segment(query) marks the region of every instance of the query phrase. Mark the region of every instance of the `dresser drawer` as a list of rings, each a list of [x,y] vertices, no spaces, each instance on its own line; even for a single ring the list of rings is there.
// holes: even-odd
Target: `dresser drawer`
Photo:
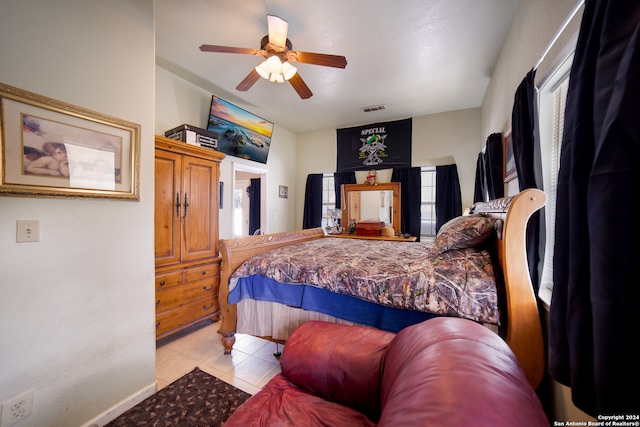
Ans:
[[[217,293],[217,288],[210,283],[210,280],[201,280],[190,283],[185,283],[179,286],[175,286],[161,291],[156,292],[156,313],[181,306],[202,298],[214,296],[214,289]]]
[[[184,281],[189,282],[203,279],[207,278],[208,279],[214,278],[219,280],[219,264],[209,264],[197,267],[185,269],[184,272]]]
[[[176,308],[156,314],[156,335],[159,336],[173,329],[179,328],[186,325],[212,316],[219,310],[213,296],[201,299],[181,306]]]
[[[183,283],[183,270],[172,271],[172,272],[157,274],[155,280],[155,285],[156,291],[179,285]]]

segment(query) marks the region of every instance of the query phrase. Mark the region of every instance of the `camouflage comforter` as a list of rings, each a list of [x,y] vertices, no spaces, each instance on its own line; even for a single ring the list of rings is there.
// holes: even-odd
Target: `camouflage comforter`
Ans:
[[[433,251],[430,243],[381,241],[333,238],[322,238],[269,251],[245,261],[232,275],[231,286],[242,276],[261,275],[282,283],[310,285],[378,304],[443,315],[467,318],[485,323],[499,324],[497,289],[492,265],[489,253],[472,248],[453,250],[438,254]]]

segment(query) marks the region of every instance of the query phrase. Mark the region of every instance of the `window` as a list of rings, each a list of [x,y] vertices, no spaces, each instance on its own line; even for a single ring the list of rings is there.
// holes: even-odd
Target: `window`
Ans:
[[[436,212],[435,208],[436,186],[436,171],[435,167],[421,167],[421,226],[420,233],[421,239],[424,237],[434,237],[436,234]]]
[[[322,197],[322,219],[321,226],[326,229],[327,225],[329,227],[328,210],[335,209],[335,196],[334,178],[333,174],[323,174]]]
[[[564,121],[566,98],[573,55],[571,55],[563,62],[542,81],[538,93],[538,110],[540,143],[543,177],[543,187],[547,197],[545,208],[545,244],[544,259],[539,294],[542,301],[550,304],[553,285],[553,263],[554,247],[557,185]]]

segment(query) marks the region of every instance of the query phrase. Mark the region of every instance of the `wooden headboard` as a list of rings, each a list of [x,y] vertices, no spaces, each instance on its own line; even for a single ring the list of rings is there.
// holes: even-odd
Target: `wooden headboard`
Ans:
[[[526,249],[526,229],[530,217],[546,204],[546,195],[539,189],[526,189],[515,196],[474,204],[469,213],[484,213],[499,220],[497,230],[497,252],[504,277],[506,298],[505,334],[504,338],[518,358],[525,371],[527,378],[534,388],[538,386],[542,379],[546,369],[542,331],[537,299],[530,278]]]

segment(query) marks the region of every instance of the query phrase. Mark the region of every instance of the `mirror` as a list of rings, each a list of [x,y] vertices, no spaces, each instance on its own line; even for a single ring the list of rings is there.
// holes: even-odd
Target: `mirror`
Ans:
[[[343,184],[341,188],[342,192],[342,226],[347,230],[351,220],[355,220],[356,222],[373,219],[378,219],[385,222],[389,226],[393,227],[395,234],[401,233],[400,214],[400,183],[396,182],[389,183],[378,183],[377,185],[361,184]]]

